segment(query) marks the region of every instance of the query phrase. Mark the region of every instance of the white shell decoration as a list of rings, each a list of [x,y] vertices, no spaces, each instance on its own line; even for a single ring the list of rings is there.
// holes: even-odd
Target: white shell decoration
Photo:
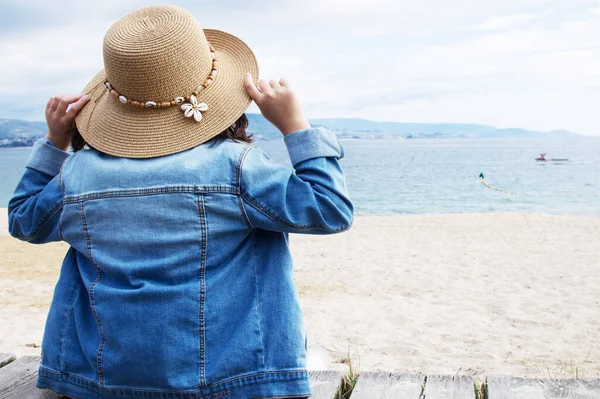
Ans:
[[[200,91],[204,90],[204,86],[200,85],[197,89],[196,87],[196,91],[200,92]]]
[[[190,102],[184,104],[180,107],[186,117],[191,117],[193,116],[196,122],[200,122],[202,118],[201,112],[207,111],[209,106],[205,103],[199,103],[194,95],[190,95]]]
[[[214,60],[216,57],[216,56],[215,52],[211,52],[211,56]]]
[[[185,98],[183,97],[178,97],[174,99],[175,104],[182,104],[185,100]]]
[[[106,83],[105,81],[105,85],[107,89],[111,90],[112,88],[111,84],[107,81]]]
[[[119,101],[124,104],[128,103],[127,102],[127,98],[125,96],[121,95],[120,97],[119,95]]]
[[[145,107],[148,108],[155,108],[157,105],[157,103],[153,101],[148,101],[145,103]]]
[[[217,74],[217,71],[215,70],[213,70],[210,75],[210,76],[214,78]]]

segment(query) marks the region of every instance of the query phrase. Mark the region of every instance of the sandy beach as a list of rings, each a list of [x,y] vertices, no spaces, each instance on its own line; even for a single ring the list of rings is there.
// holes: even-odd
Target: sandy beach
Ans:
[[[378,370],[479,375],[504,374],[537,377],[559,376],[600,377],[600,252],[597,247],[600,236],[600,217],[521,214],[461,214],[452,215],[359,216],[350,232],[335,236],[293,236],[291,240],[296,266],[296,277],[308,331],[311,368],[343,368],[349,351],[354,363],[360,362],[360,370]],[[17,241],[6,234],[6,209],[0,209],[0,352],[11,352],[20,355],[39,354],[41,341],[46,314],[66,247],[64,243],[35,246]]]

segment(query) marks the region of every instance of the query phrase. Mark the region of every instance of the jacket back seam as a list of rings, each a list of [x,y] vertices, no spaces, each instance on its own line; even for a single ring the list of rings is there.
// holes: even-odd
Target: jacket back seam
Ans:
[[[96,192],[86,194],[65,196],[62,203],[77,203],[90,200],[117,197],[126,197],[143,196],[167,194],[178,193],[190,193],[194,194],[213,193],[218,193],[239,195],[239,189],[229,186],[175,186],[171,187],[160,187],[129,190],[116,190]]]
[[[252,147],[248,146],[246,146],[240,155],[237,163],[236,170],[236,186],[241,189],[241,178],[242,166],[246,156],[248,154]]]
[[[208,227],[206,217],[206,211],[204,199],[204,195],[198,195],[197,202],[200,223],[201,239],[201,246],[199,276],[199,361],[199,373],[200,379],[199,384],[199,388],[203,386],[207,385],[205,370],[205,307],[206,285],[206,263],[207,241]]]
[[[238,195],[237,198],[238,206],[240,210],[241,215],[245,222],[248,227],[252,229],[254,228],[245,210],[243,203],[242,197]]]
[[[241,196],[242,192],[242,187],[241,178],[243,163],[245,158],[252,148],[253,147],[247,146],[241,154],[238,161],[237,170],[236,183],[240,193],[238,198],[238,202],[240,209],[241,214],[246,223],[250,228],[254,228],[244,208],[243,203]]]
[[[97,373],[100,387],[104,387],[104,377],[102,369],[102,357],[104,348],[105,340],[99,316],[95,307],[95,300],[94,291],[97,284],[99,284],[103,277],[103,272],[98,266],[93,258],[91,244],[91,239],[84,210],[84,203],[80,202],[80,213],[85,237],[86,241],[87,255],[97,271],[97,278],[90,286],[88,290],[88,294],[92,311],[95,317],[101,339],[97,354]]]
[[[261,363],[260,367],[264,372],[266,370],[265,357],[265,351],[264,338],[262,328],[262,324],[260,314],[260,302],[258,286],[258,274],[256,264],[254,257],[254,244],[255,234],[252,234],[251,239],[251,260],[253,269],[256,301],[257,323],[258,327],[261,346]]]

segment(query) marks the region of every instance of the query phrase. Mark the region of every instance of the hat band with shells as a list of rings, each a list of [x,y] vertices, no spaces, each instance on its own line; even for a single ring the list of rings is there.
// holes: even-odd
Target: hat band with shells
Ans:
[[[217,74],[217,62],[215,50],[209,42],[212,61],[212,69],[204,83],[199,86],[189,95],[175,97],[174,99],[165,101],[149,100],[132,100],[128,98],[114,89],[109,81],[104,82],[105,86],[114,97],[118,99],[121,103],[143,108],[165,108],[173,106],[180,105],[180,109],[184,112],[185,117],[194,117],[195,122],[200,122],[202,118],[201,112],[208,111],[208,104],[197,102],[197,97],[201,91],[207,88],[213,81]]]

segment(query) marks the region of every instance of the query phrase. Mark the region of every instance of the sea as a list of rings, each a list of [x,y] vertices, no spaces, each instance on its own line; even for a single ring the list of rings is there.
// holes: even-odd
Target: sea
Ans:
[[[600,137],[575,137],[549,141],[545,139],[514,140],[502,139],[346,140],[342,140],[346,156],[341,161],[347,180],[348,189],[358,214],[426,214],[449,213],[498,212],[593,215],[600,215]],[[6,206],[24,170],[24,164],[32,148],[0,148],[0,208]],[[290,165],[283,140],[258,142],[254,144],[266,152],[273,161]],[[535,161],[541,153],[547,153],[546,159],[569,159],[566,161]],[[486,185],[479,178],[483,174]]]

